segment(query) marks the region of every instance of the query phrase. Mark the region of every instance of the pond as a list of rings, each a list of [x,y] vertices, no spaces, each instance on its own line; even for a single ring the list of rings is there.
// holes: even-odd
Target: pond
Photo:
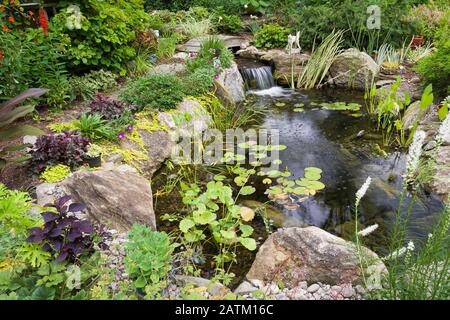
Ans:
[[[386,245],[384,239],[392,222],[393,216],[398,207],[407,150],[396,150],[383,148],[382,139],[375,126],[364,112],[364,100],[360,93],[336,90],[296,91],[279,87],[250,92],[254,103],[268,105],[270,109],[259,128],[279,130],[280,144],[286,145],[287,149],[280,152],[280,158],[296,180],[304,176],[304,168],[317,167],[322,169],[322,181],[327,187],[308,200],[300,203],[298,207],[275,205],[285,216],[287,226],[296,226],[313,225],[350,240],[354,230],[354,212],[355,194],[369,175],[372,179],[372,183],[360,206],[361,228],[377,223],[381,228],[368,239],[372,247],[380,253],[385,253]],[[426,235],[436,213],[440,212],[443,207],[441,201],[433,195],[423,195],[412,205],[410,236],[414,238]],[[354,111],[325,110],[320,104],[335,102],[359,103],[362,107],[356,115]],[[256,199],[262,202],[269,200],[261,191]],[[409,200],[404,203],[406,209]]]
[[[387,254],[389,230],[397,209],[402,188],[402,177],[405,167],[407,150],[399,150],[383,147],[382,138],[364,110],[364,101],[361,93],[348,91],[327,89],[317,90],[292,90],[275,86],[269,89],[249,91],[247,102],[264,106],[267,110],[261,120],[254,128],[279,130],[280,143],[288,148],[280,152],[281,170],[286,166],[294,179],[302,178],[306,167],[319,167],[322,171],[321,180],[325,185],[325,189],[299,203],[298,198],[290,196],[287,203],[270,202],[266,192],[268,186],[263,184],[259,178],[252,182],[258,191],[240,204],[255,208],[264,204],[272,214],[268,216],[274,220],[275,227],[316,226],[345,239],[352,240],[354,232],[354,212],[355,194],[369,175],[372,179],[372,183],[360,206],[360,229],[377,223],[380,227],[364,241],[372,249],[381,255]],[[421,194],[417,200],[413,203],[408,236],[416,240],[426,238],[435,217],[443,208],[442,202],[433,194]],[[183,206],[178,192],[172,192],[169,196],[157,197],[155,204],[156,216],[175,213]],[[240,248],[238,252],[238,262],[231,269],[237,276],[231,286],[240,282],[250,268],[256,253]],[[361,105],[361,111],[342,111],[325,109],[322,104],[335,102],[357,103]],[[261,218],[253,220],[254,236],[261,245],[268,235]],[[153,181],[153,190],[159,190],[165,183],[164,174],[160,173]],[[177,227],[177,222],[161,221],[162,230],[170,231]],[[204,266],[202,276],[211,277],[214,269]],[[408,197],[403,204],[405,213],[410,201]],[[208,262],[209,250],[205,247],[203,252]]]

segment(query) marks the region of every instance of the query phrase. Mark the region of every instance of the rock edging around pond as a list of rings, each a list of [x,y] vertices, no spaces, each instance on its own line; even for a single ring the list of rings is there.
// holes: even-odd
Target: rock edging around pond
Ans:
[[[318,283],[341,286],[356,285],[362,285],[363,283],[359,259],[356,246],[352,243],[331,234],[317,227],[302,228],[294,227],[280,229],[273,233],[260,248],[246,278],[250,280],[259,280],[265,282],[281,282],[288,288],[294,288],[305,281],[309,284]],[[366,279],[373,280],[379,279],[387,270],[380,258],[372,251],[363,246],[362,251],[369,266],[365,271]]]

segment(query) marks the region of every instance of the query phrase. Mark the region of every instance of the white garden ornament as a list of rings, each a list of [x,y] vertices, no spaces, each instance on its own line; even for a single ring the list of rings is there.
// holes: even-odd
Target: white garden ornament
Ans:
[[[296,35],[289,35],[288,38],[288,44],[286,48],[286,49],[290,55],[291,54],[300,53],[301,51],[301,47],[299,41],[300,36],[300,32],[297,32]]]

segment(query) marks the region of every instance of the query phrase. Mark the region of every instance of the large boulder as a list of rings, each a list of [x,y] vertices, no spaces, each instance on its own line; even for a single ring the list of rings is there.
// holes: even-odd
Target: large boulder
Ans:
[[[260,60],[267,63],[271,63],[274,67],[274,78],[276,82],[282,85],[286,85],[290,84],[292,76],[292,70],[294,77],[294,82],[297,82],[298,78],[301,74],[307,61],[309,60],[310,56],[306,54],[296,53],[291,55],[287,53],[285,49],[272,49],[261,55]]]
[[[241,102],[245,100],[244,81],[236,63],[234,61],[231,67],[223,70],[216,82],[221,86],[218,87],[224,88],[221,90],[225,90],[226,99],[231,101],[233,103],[237,103]],[[220,91],[215,93],[220,94]]]
[[[146,159],[142,159],[135,162],[135,165],[144,176],[148,178],[152,177],[154,173],[160,169],[165,160],[171,157],[177,142],[184,136],[189,136],[203,131],[208,128],[212,121],[211,117],[203,107],[195,100],[185,98],[178,106],[176,110],[171,112],[163,112],[158,115],[158,122],[167,130],[158,130],[154,131],[138,130],[145,149],[144,151],[138,143],[126,139],[121,142],[121,147],[125,149],[131,149],[145,153]],[[191,116],[186,117],[186,113]]]
[[[441,146],[438,151],[436,157],[436,164],[435,169],[436,171],[432,180],[430,186],[434,192],[440,196],[444,202],[448,202],[450,194],[450,146]]]
[[[289,288],[296,287],[300,282],[315,283],[319,282],[331,285],[350,284],[362,284],[362,277],[357,250],[354,244],[337,237],[317,227],[308,227],[306,228],[283,228],[272,234],[260,248],[250,270],[247,275],[247,279],[255,279],[274,282],[281,281]],[[363,248],[364,255],[370,266],[366,271],[367,278],[376,282],[381,272],[385,272],[386,268],[378,256],[367,248]]]
[[[351,48],[338,55],[331,66],[329,71],[335,85],[339,87],[350,88],[360,90],[365,90],[374,80],[376,78],[379,71],[379,67],[375,61],[367,54],[356,49]]]
[[[111,170],[79,171],[73,174],[61,183],[61,187],[72,196],[74,201],[84,203],[87,207],[89,218],[98,223],[101,223],[111,228],[121,231],[126,231],[130,229],[133,224],[146,224],[156,231],[156,223],[153,208],[152,189],[149,181],[141,176],[132,168],[128,166],[124,166]]]

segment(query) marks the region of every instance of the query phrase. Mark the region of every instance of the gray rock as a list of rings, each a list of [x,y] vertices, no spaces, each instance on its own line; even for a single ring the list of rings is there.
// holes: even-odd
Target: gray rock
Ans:
[[[155,66],[154,68],[150,70],[148,74],[151,75],[162,75],[160,74],[169,75],[176,75],[185,72],[186,68],[185,64],[177,63],[173,63],[175,64],[163,64]]]
[[[272,234],[260,248],[250,270],[247,275],[247,279],[258,279],[265,281],[269,279],[273,282],[283,281],[287,288],[295,288],[302,280],[312,284],[319,282],[332,285],[343,283],[353,283],[358,284],[362,282],[359,261],[356,248],[354,244],[337,237],[317,227],[308,227],[306,228],[283,228]],[[379,266],[379,268],[371,268],[367,278],[377,277],[382,272],[386,272],[386,268],[377,255],[367,248],[363,248],[363,252],[371,263],[369,267],[374,266]]]
[[[249,279],[248,281],[254,286],[259,289],[263,288],[264,286],[264,282],[258,279]]]
[[[193,284],[198,287],[206,287],[209,294],[213,295],[214,296],[224,295],[226,293],[230,291],[228,288],[217,282],[213,282],[207,279],[202,278],[198,277],[179,275],[175,275],[175,280],[180,284],[184,286],[191,284]]]
[[[258,288],[254,286],[249,282],[248,281],[244,281],[234,290],[234,294],[239,295],[249,294],[250,293],[256,290],[258,290]]]
[[[310,293],[314,293],[320,289],[320,286],[317,284],[313,284],[307,288],[307,291]]]
[[[37,203],[42,206],[48,203],[53,203],[58,197],[59,196],[55,193],[57,184],[55,183],[44,183],[37,186],[36,189]]]
[[[38,137],[37,136],[33,136],[27,135],[23,137],[23,144],[29,144],[33,146],[36,142]]]
[[[331,66],[329,71],[335,85],[339,87],[351,88],[359,90],[365,90],[375,79],[379,71],[379,68],[376,62],[367,54],[356,49],[351,48],[338,55]]]
[[[239,72],[237,64],[233,62],[231,67],[223,70],[219,77],[216,81],[225,91],[226,97],[221,97],[224,99],[231,100],[232,103],[237,103],[241,102],[245,100],[244,83],[241,73]],[[221,98],[220,96],[217,97]],[[224,93],[221,94],[224,95]]]
[[[354,289],[350,286],[346,286],[342,289],[341,293],[344,298],[352,298],[355,293]]]
[[[436,148],[437,144],[437,142],[433,140],[431,141],[430,141],[424,146],[424,150],[426,151],[430,151]]]
[[[87,211],[91,219],[97,222],[121,231],[128,231],[134,223],[145,224],[156,231],[156,223],[153,208],[152,190],[149,181],[124,166],[118,170],[78,171],[61,183],[61,186],[71,195],[75,201],[84,203],[87,207]]]

